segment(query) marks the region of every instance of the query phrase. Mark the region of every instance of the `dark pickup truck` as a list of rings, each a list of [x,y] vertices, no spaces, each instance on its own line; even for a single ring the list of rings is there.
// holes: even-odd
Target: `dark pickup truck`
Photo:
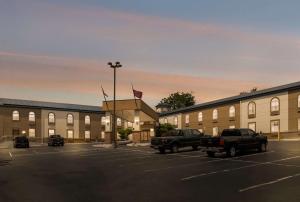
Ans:
[[[155,137],[151,139],[151,147],[160,151],[160,153],[165,153],[165,150],[169,150],[174,153],[178,152],[178,149],[182,147],[186,147],[191,146],[195,150],[199,147],[201,142],[201,139],[204,135],[197,130],[193,129],[185,129],[183,130],[172,130],[166,133],[161,137]]]
[[[232,157],[236,156],[237,151],[247,150],[252,149],[258,149],[258,151],[263,152],[267,151],[267,146],[268,142],[267,137],[259,134],[249,129],[226,129],[222,132],[221,136],[211,137],[203,137],[201,141],[201,146],[207,152],[208,156],[214,157],[215,153],[219,153],[226,152],[226,153],[228,157]]]

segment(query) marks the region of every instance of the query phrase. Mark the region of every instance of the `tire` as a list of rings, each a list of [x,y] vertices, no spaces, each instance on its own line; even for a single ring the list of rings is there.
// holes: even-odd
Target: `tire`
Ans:
[[[159,152],[162,154],[166,153],[165,152],[165,149],[163,148],[159,148]]]
[[[195,146],[192,146],[193,150],[198,150],[198,146],[197,145],[193,145]]]
[[[237,153],[236,148],[233,144],[231,147],[230,145],[230,147],[227,151],[226,153],[228,157],[235,157],[236,155],[236,151]]]
[[[171,152],[174,153],[178,153],[178,151],[179,149],[177,144],[173,144],[171,148]]]
[[[215,152],[209,151],[206,152],[209,157],[214,157],[215,156]]]
[[[267,147],[266,143],[261,143],[259,149],[258,147],[259,152],[266,152],[267,151]]]

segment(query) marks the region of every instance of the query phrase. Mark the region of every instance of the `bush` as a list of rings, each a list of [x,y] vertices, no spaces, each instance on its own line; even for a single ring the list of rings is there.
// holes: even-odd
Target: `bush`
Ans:
[[[161,137],[162,135],[163,134],[171,130],[174,130],[175,128],[174,126],[168,123],[166,124],[161,124],[157,127],[155,133],[156,131],[156,137]]]
[[[123,128],[118,131],[118,132],[120,135],[120,139],[123,140],[128,140],[128,135],[132,134],[133,130],[132,128],[127,128],[125,129]]]

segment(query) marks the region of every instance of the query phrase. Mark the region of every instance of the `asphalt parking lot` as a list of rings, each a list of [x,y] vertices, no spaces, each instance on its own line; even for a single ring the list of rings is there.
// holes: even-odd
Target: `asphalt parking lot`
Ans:
[[[157,153],[149,147],[120,147],[116,149],[99,148],[92,144],[76,144],[63,147],[35,147],[28,149],[0,149],[0,201],[32,201],[53,201],[57,202],[64,201],[146,201],[193,201],[272,202],[282,201],[283,202],[300,202],[300,142],[270,142],[268,152],[262,153],[248,152],[234,158],[227,158],[220,156],[209,158],[204,152],[187,149],[175,154],[168,153],[163,155]]]

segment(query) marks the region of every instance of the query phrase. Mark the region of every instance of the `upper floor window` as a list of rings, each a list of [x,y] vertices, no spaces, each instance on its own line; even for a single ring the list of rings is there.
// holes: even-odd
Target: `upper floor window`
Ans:
[[[187,115],[189,114],[185,115],[185,123],[188,124],[189,124],[190,120],[189,119],[189,115]]]
[[[104,116],[102,117],[101,118],[101,125],[106,125],[106,117]]]
[[[55,123],[55,114],[51,112],[51,113],[48,114],[48,122],[51,123]]]
[[[256,114],[256,104],[254,102],[250,102],[248,106],[248,115],[251,116],[255,116]]]
[[[117,126],[122,126],[122,122],[121,118],[117,118]]]
[[[280,108],[280,102],[279,98],[273,98],[271,101],[271,112],[279,112]]]
[[[204,113],[200,112],[198,114],[198,122],[202,122],[203,120],[203,114]]]
[[[90,117],[91,116],[87,115],[85,117],[85,125],[90,125]],[[103,117],[102,116],[102,118],[103,118]]]
[[[217,120],[218,118],[218,111],[219,110],[215,109],[213,111],[213,120]]]
[[[230,118],[234,118],[235,116],[235,111],[236,111],[234,106],[231,106],[229,109],[229,116]]]
[[[219,131],[218,127],[213,127],[213,136],[218,136],[219,132]]]
[[[300,94],[298,97],[298,108],[300,108]]]
[[[12,120],[15,121],[19,121],[20,119],[19,111],[13,111],[12,116]]]
[[[68,114],[67,117],[67,124],[74,124],[74,118],[72,114]]]
[[[34,112],[30,112],[29,115],[29,121],[31,122],[35,122],[35,113]]]

